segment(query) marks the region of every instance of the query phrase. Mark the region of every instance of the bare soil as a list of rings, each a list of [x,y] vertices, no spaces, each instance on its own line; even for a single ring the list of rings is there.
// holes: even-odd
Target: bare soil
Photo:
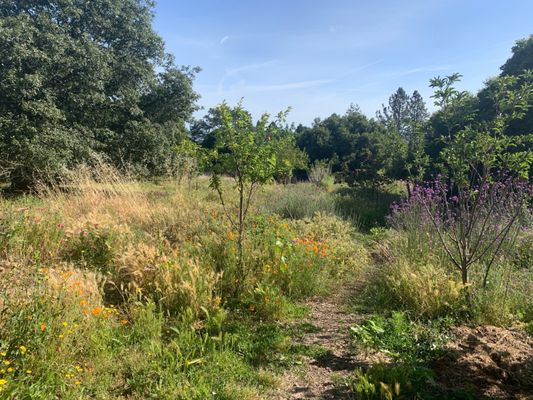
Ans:
[[[533,399],[533,339],[525,333],[492,326],[469,327],[461,326],[454,329],[455,339],[449,346],[449,351],[446,356],[436,362],[434,366],[434,370],[438,381],[449,388],[460,389],[469,389],[481,396],[502,399]]]
[[[283,375],[278,389],[271,393],[267,398],[276,400],[299,399],[345,399],[348,395],[338,383],[341,378],[346,376],[356,368],[370,365],[371,363],[383,361],[379,356],[368,354],[355,354],[350,345],[350,327],[361,321],[363,317],[346,311],[346,299],[354,288],[343,288],[328,298],[313,298],[306,303],[312,311],[304,323],[313,325],[315,329],[302,337],[295,339],[295,345],[320,346],[328,351],[317,359],[306,357],[303,366],[300,370],[292,370]]]

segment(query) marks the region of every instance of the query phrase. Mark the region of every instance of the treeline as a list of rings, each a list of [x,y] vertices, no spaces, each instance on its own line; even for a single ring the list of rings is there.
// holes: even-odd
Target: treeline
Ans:
[[[173,57],[165,52],[163,40],[152,29],[154,2],[147,0],[27,0],[0,3],[0,183],[13,189],[29,189],[37,183],[53,181],[81,163],[88,164],[103,157],[116,166],[144,177],[167,175],[184,168],[184,161],[193,153],[195,144],[208,149],[215,147],[217,132],[222,126],[220,107],[210,109],[203,118],[194,120],[192,116],[197,109],[198,94],[192,89],[197,68],[176,66]],[[286,137],[278,155],[278,161],[286,163],[286,173],[276,178],[287,182],[296,170],[302,178],[308,166],[317,163],[327,164],[338,179],[353,184],[376,187],[399,178],[411,184],[436,174],[448,165],[445,149],[472,142],[474,131],[478,142],[481,134],[509,138],[506,142],[498,140],[498,157],[507,157],[512,170],[529,170],[533,160],[531,155],[533,118],[532,99],[533,35],[517,42],[497,77],[489,79],[479,93],[473,94],[456,89],[460,74],[434,78],[430,81],[437,110],[430,115],[425,101],[417,90],[410,94],[400,87],[373,119],[365,116],[357,106],[351,106],[344,115],[334,114],[322,120],[316,119],[311,126],[279,126]],[[194,166],[202,168],[196,159]]]
[[[533,162],[533,90],[533,35],[528,38],[519,40],[512,49],[512,55],[502,66],[499,76],[487,80],[484,87],[476,94],[458,90],[456,86],[462,77],[459,73],[431,79],[429,85],[435,90],[432,98],[437,110],[429,114],[425,101],[417,90],[410,95],[401,87],[389,97],[388,102],[372,119],[364,115],[358,107],[353,105],[342,115],[334,114],[322,120],[317,118],[311,126],[285,127],[286,135],[292,137],[295,149],[286,148],[282,156],[293,165],[294,169],[304,169],[309,165],[319,163],[328,165],[339,181],[376,188],[394,180],[404,180],[409,191],[414,183],[429,179],[450,168],[450,157],[463,157],[449,151],[453,147],[471,147],[470,152],[477,151],[500,158],[499,167],[527,176]],[[219,108],[209,109],[205,117],[192,123],[190,131],[191,139],[205,148],[212,148],[215,144],[218,130],[222,125]],[[470,159],[475,159],[476,154],[470,154]]]
[[[507,144],[508,156],[516,155],[514,162],[532,165],[531,150],[533,146],[533,99],[532,95],[533,35],[526,39],[519,40],[512,50],[512,55],[501,67],[500,75],[487,81],[482,89],[476,94],[460,91],[455,86],[462,76],[458,74],[431,79],[430,85],[434,90],[433,100],[437,109],[432,115],[427,110],[426,104],[417,90],[410,95],[401,87],[389,97],[388,104],[376,113],[376,118],[368,118],[356,107],[351,106],[344,115],[334,114],[323,120],[318,119],[309,127],[300,125],[296,129],[296,144],[308,154],[311,163],[323,160],[329,162],[339,178],[350,183],[377,185],[398,179],[419,181],[441,172],[444,163],[443,150],[452,144],[458,134],[467,128],[479,131],[491,131],[491,136],[500,135],[509,137]],[[492,126],[498,117],[506,115],[502,126]]]

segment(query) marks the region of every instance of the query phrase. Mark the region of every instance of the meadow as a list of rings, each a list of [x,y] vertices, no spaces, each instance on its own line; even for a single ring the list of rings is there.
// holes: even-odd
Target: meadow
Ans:
[[[526,332],[533,333],[533,291],[531,275],[531,226],[520,234],[507,256],[498,258],[487,287],[481,288],[476,271],[467,289],[435,240],[421,229],[390,228],[384,223],[389,201],[402,198],[401,190],[393,184],[379,197],[335,184],[323,188],[308,182],[284,185],[273,183],[263,186],[251,208],[244,240],[243,267],[238,264],[237,236],[204,175],[181,183],[170,180],[142,182],[131,179],[102,163],[96,170],[80,169],[56,186],[43,188],[34,194],[0,200],[0,352],[0,397],[7,399],[225,399],[296,398],[283,379],[294,372],[305,379],[313,360],[322,360],[329,372],[333,354],[327,343],[307,343],[300,338],[320,330],[320,320],[313,320],[314,304],[329,303],[337,292],[348,294],[331,306],[355,322],[339,327],[339,339],[352,356],[364,359],[366,363],[350,364],[330,376],[337,398],[474,398],[487,394],[525,396],[531,392],[531,340]],[[513,358],[497,365],[506,372],[488,388],[473,381],[448,385],[434,368],[453,352],[449,346],[461,339],[461,329],[488,326],[514,338],[513,346],[525,346],[524,360]],[[476,294],[467,305],[464,290]],[[232,182],[224,178],[222,184],[231,193]],[[476,377],[485,378],[482,367]],[[453,368],[463,368],[457,361]]]
[[[134,400],[377,399],[533,399],[533,41],[525,5],[474,7],[423,7],[419,4],[367,7],[356,2],[288,4],[238,4],[132,0],[0,0],[0,400],[100,399]],[[465,21],[486,24],[485,33]],[[503,54],[515,34],[518,40]],[[426,20],[428,36],[419,24]],[[497,69],[498,53],[504,63]]]

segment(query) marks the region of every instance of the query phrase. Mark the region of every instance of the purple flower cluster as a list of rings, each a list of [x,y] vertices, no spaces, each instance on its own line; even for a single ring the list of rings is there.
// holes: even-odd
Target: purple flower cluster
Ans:
[[[507,176],[497,179],[487,176],[477,183],[466,185],[457,184],[452,181],[446,182],[440,177],[432,181],[417,186],[413,189],[411,197],[399,203],[392,204],[391,213],[388,220],[392,227],[421,237],[431,232],[429,236],[437,238],[449,256],[460,269],[466,269],[469,265],[486,258],[492,263],[495,256],[514,235],[510,234],[523,227],[523,217],[531,212],[531,201],[533,197],[533,186],[526,181]]]

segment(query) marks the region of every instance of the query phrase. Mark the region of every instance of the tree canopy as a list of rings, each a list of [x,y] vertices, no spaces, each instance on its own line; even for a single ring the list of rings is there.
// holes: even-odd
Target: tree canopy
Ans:
[[[198,95],[193,91],[192,84],[197,68],[176,67],[171,56],[165,54],[163,40],[151,29],[153,1],[135,0],[25,0],[0,2],[0,126],[0,167],[12,186],[27,187],[41,179],[51,179],[79,163],[89,162],[95,154],[105,155],[118,166],[129,164],[148,173],[161,173],[172,154],[173,145],[186,134],[185,124],[191,117]]]

